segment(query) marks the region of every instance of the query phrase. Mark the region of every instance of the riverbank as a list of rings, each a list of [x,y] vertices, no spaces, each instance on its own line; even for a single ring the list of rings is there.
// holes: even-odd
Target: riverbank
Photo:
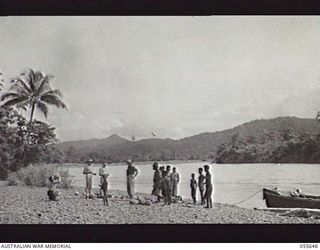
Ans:
[[[47,188],[38,188],[11,186],[9,187],[0,187],[0,198],[1,202],[0,211],[0,223],[3,224],[128,224],[137,223],[139,224],[152,223],[156,224],[161,223],[177,224],[184,223],[224,223],[228,224],[243,223],[320,223],[320,219],[280,216],[273,212],[242,208],[235,206],[223,204],[215,204],[215,208],[211,209],[205,209],[200,205],[194,205],[187,201],[166,206],[157,203],[150,205],[131,204],[124,191],[111,190],[110,193],[113,197],[109,199],[110,206],[104,206],[101,199],[87,200],[83,198],[83,188],[74,188],[66,190],[62,190],[62,194],[59,201],[49,201],[46,194]],[[149,195],[137,194],[141,197],[148,199]]]

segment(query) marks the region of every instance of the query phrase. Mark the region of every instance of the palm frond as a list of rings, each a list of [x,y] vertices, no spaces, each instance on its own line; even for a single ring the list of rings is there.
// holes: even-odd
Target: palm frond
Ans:
[[[63,96],[60,90],[58,89],[54,89],[56,90],[50,90],[44,93],[43,92],[43,96],[48,95],[58,96],[58,97],[62,98]]]
[[[29,98],[33,97],[32,96],[32,94],[26,93],[28,92],[24,89],[21,89],[17,90],[17,93],[21,96],[25,96]]]
[[[55,106],[59,108],[62,108],[67,109],[67,105],[57,96],[51,95],[45,95],[41,96],[40,100],[48,104],[54,105]]]
[[[14,98],[10,100],[9,100],[2,105],[4,106],[13,106],[23,102],[27,100],[27,98],[25,97],[16,97],[18,98]]]
[[[30,68],[30,69],[27,70],[27,73],[26,73],[29,79],[28,78],[29,82],[28,80],[30,87],[31,91],[34,93],[36,89],[35,83],[36,81],[35,71],[34,70]]]
[[[50,84],[50,80],[54,78],[53,77],[52,75],[48,75],[44,76],[38,88],[37,95],[39,95],[43,92],[46,91],[50,91],[51,89]]]
[[[19,94],[11,92],[7,92],[9,93],[4,93],[1,97],[0,101],[3,101],[9,98],[19,98],[20,96]]]
[[[41,83],[42,79],[44,78],[44,74],[40,71],[35,71],[35,75],[36,79],[35,79],[37,83]]]
[[[20,108],[26,111],[27,111],[27,107],[30,103],[30,101],[28,100],[26,100],[17,104],[16,105],[16,106],[19,110]]]
[[[16,77],[11,80],[11,82],[15,82],[14,83],[9,89],[10,90],[16,90],[18,88],[22,88],[26,90],[30,95],[32,92],[27,83],[27,82],[23,81],[25,80],[19,77]]]
[[[31,94],[28,89],[26,89],[21,85],[18,83],[16,83],[12,85],[9,89],[10,92],[12,93],[16,93],[20,95],[28,96],[32,96],[32,92]]]
[[[36,107],[44,114],[45,118],[47,118],[48,114],[48,109],[47,105],[43,102],[38,102]]]
[[[11,85],[8,91],[11,92],[17,92],[15,93],[19,92],[24,89],[23,87],[16,83],[12,85]]]

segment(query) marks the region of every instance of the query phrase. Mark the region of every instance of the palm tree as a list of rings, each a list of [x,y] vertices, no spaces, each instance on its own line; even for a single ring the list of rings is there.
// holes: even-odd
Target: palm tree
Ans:
[[[31,107],[30,122],[32,121],[35,109],[37,109],[43,113],[46,119],[48,114],[48,104],[53,105],[59,108],[67,109],[67,107],[62,100],[62,95],[59,89],[52,89],[50,85],[50,80],[54,77],[51,75],[44,75],[42,72],[29,69],[24,73],[19,76],[12,79],[11,81],[12,85],[9,89],[9,91],[1,96],[1,101],[6,101],[2,106],[15,106],[22,109],[26,110]]]
[[[3,78],[3,74],[4,73],[0,72],[0,78],[1,76],[0,85],[0,92],[2,90],[4,79]]]

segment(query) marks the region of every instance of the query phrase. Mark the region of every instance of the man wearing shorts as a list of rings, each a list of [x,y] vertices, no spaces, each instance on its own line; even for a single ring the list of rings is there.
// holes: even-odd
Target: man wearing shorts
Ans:
[[[83,173],[86,177],[85,176],[86,184],[85,192],[86,196],[86,199],[91,198],[92,200],[93,196],[92,192],[93,182],[92,184],[93,175],[96,175],[96,173],[93,173],[91,169],[93,161],[91,158],[88,162],[87,166],[85,166]]]

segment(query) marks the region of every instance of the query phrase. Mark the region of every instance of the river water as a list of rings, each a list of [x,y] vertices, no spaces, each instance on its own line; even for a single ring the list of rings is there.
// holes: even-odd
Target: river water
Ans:
[[[281,190],[292,190],[299,187],[303,192],[310,194],[320,195],[320,164],[210,164],[212,173],[214,186],[214,202],[223,203],[234,204],[246,199],[253,195],[264,187],[272,188],[277,186]],[[169,165],[176,167],[181,179],[178,189],[178,194],[185,198],[191,199],[189,184],[192,172],[197,174],[197,169],[208,163],[202,162],[188,162],[186,163],[161,163],[158,165]],[[152,180],[153,176],[152,163],[134,164],[139,170],[139,174],[136,179],[136,192],[150,193],[152,189]],[[107,172],[110,173],[109,182],[109,189],[126,190],[126,164],[121,165],[107,165]],[[69,169],[70,174],[74,176],[74,186],[85,187],[85,178],[82,172],[85,165],[68,165],[64,167]],[[249,200],[239,205],[245,207],[265,207],[261,192]],[[99,176],[94,176],[94,187],[98,187],[99,181]],[[92,170],[97,173],[101,165],[93,165]]]

